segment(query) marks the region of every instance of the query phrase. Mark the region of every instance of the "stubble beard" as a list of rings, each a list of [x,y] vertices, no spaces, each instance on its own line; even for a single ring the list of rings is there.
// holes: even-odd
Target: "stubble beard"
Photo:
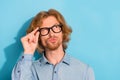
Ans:
[[[60,43],[47,43],[47,48],[50,50],[54,50],[58,49],[58,48],[60,45]]]
[[[46,42],[46,46],[43,46],[46,48],[50,50],[55,50],[59,48],[62,43],[59,39],[58,41],[58,37],[56,42],[49,42],[48,39],[44,42]]]

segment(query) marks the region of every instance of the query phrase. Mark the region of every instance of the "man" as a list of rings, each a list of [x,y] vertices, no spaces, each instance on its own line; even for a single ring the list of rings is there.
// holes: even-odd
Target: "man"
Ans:
[[[28,34],[22,38],[21,39],[22,45],[23,43],[24,52],[21,58],[15,66],[12,73],[12,80],[94,80],[94,74],[92,68],[80,61],[72,57],[65,52],[65,50],[67,47],[67,42],[69,41],[70,37],[69,37],[72,31],[71,29],[66,23],[62,15],[57,11],[53,9],[49,9],[51,10],[41,12],[36,15],[31,23],[31,24],[27,31]],[[36,49],[41,53],[42,53],[42,57],[39,60],[35,61],[32,60],[34,53]]]

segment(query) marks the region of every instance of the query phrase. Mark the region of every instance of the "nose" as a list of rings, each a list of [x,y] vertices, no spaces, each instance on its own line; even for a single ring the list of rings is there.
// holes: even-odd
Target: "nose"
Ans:
[[[54,31],[53,33],[52,29],[50,29],[49,34],[50,37],[54,35]]]

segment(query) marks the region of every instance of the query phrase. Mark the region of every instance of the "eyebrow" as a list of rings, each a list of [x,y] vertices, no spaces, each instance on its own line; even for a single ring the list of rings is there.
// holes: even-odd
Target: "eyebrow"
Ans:
[[[55,25],[60,25],[60,23],[55,23],[54,25],[50,26],[40,27],[42,28],[46,28],[53,27]]]

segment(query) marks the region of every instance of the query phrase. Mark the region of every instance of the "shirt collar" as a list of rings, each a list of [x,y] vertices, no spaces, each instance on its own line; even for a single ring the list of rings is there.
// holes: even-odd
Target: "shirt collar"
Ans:
[[[70,65],[70,54],[69,56],[66,52],[61,62],[59,63],[64,63],[68,65]],[[41,64],[51,64],[46,58],[43,52],[42,58],[40,60]]]
[[[63,58],[62,63],[64,63],[68,65],[70,65],[70,55],[66,53],[65,54]]]
[[[46,58],[43,52],[41,59],[40,58],[40,62],[43,64],[50,64],[50,63]]]

